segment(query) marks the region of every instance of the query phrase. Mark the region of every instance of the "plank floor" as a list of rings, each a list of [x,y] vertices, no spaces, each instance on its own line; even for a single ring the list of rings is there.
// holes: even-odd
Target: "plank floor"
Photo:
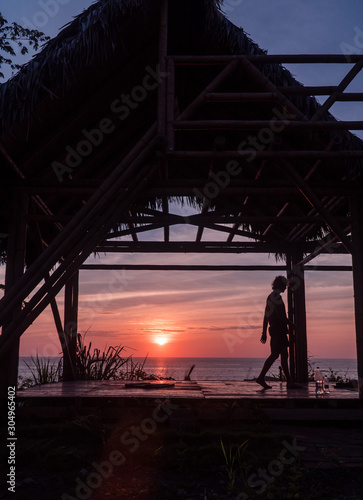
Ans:
[[[301,454],[302,461],[308,469],[325,468],[329,469],[345,467],[354,468],[361,468],[363,463],[363,401],[359,399],[358,392],[346,389],[335,389],[331,383],[330,393],[320,397],[316,396],[314,383],[304,384],[301,390],[287,390],[286,385],[278,382],[271,382],[272,388],[264,391],[255,382],[224,381],[175,381],[173,386],[164,388],[162,384],[153,383],[147,388],[138,387],[136,382],[125,388],[125,383],[120,381],[78,381],[59,383],[34,387],[18,392],[17,397],[20,404],[17,410],[17,416],[23,416],[28,422],[29,415],[38,418],[66,419],[75,415],[90,414],[119,421],[120,417],[127,415],[140,421],[139,413],[149,415],[150,407],[160,404],[160,400],[168,400],[171,408],[169,419],[169,425],[176,428],[194,428],[197,421],[201,425],[209,422],[228,426],[232,424],[243,425],[247,422],[267,422],[272,432],[293,436],[305,449]]]
[[[238,399],[243,398],[263,400],[274,400],[278,399],[289,400],[355,400],[359,399],[357,391],[346,389],[336,389],[332,383],[329,388],[331,393],[320,396],[315,395],[315,383],[301,384],[301,389],[287,389],[286,384],[278,382],[271,382],[272,389],[264,390],[255,382],[235,381],[182,381],[173,381],[171,386],[167,386],[162,382],[151,382],[145,387],[138,387],[141,382],[127,382],[128,388],[124,381],[88,381],[62,382],[32,387],[24,390],[18,391],[17,395],[19,399],[38,398],[134,398],[153,398],[157,397],[203,399]]]

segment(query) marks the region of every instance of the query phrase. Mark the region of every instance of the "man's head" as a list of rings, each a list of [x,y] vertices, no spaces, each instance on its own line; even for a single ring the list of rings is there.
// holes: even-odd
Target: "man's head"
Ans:
[[[272,283],[272,289],[275,290],[285,291],[288,283],[288,280],[283,276],[276,276]]]

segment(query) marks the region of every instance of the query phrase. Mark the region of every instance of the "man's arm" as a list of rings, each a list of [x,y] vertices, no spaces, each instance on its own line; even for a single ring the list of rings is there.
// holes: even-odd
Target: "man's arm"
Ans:
[[[267,312],[268,306],[266,302],[265,312],[264,314],[263,325],[263,329],[260,341],[261,341],[261,343],[265,344],[267,339],[267,334],[268,320],[268,316]]]

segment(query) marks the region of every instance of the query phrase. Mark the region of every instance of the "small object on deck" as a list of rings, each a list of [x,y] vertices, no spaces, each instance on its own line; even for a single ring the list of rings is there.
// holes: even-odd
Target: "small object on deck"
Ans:
[[[329,386],[329,381],[327,376],[325,374],[324,379],[324,393],[328,394],[330,393]]]
[[[188,372],[185,372],[185,376],[184,379],[185,381],[189,381],[191,380],[190,376],[196,365],[194,363],[189,370]]]
[[[316,390],[316,395],[320,395],[324,394],[324,379],[319,367],[317,367],[315,372],[314,377],[316,385],[315,392]]]
[[[167,382],[160,380],[162,381],[142,382],[133,382],[125,383],[125,388],[140,388],[149,389],[162,388],[173,387],[175,384],[172,382]]]
[[[125,383],[125,388],[144,388],[151,384],[149,383],[151,382],[139,382],[135,381],[137,382],[131,382]]]

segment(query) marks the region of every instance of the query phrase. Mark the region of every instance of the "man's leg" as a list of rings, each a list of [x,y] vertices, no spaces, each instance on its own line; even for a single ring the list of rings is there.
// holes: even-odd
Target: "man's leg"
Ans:
[[[264,379],[266,374],[278,357],[278,353],[276,356],[276,353],[271,353],[271,354],[266,360],[264,364],[260,374],[256,380],[257,384],[258,383],[265,388],[271,388],[265,381]]]
[[[286,378],[287,384],[288,385],[292,385],[293,383],[289,370],[288,363],[288,355],[287,348],[284,348],[281,353],[281,365]]]

